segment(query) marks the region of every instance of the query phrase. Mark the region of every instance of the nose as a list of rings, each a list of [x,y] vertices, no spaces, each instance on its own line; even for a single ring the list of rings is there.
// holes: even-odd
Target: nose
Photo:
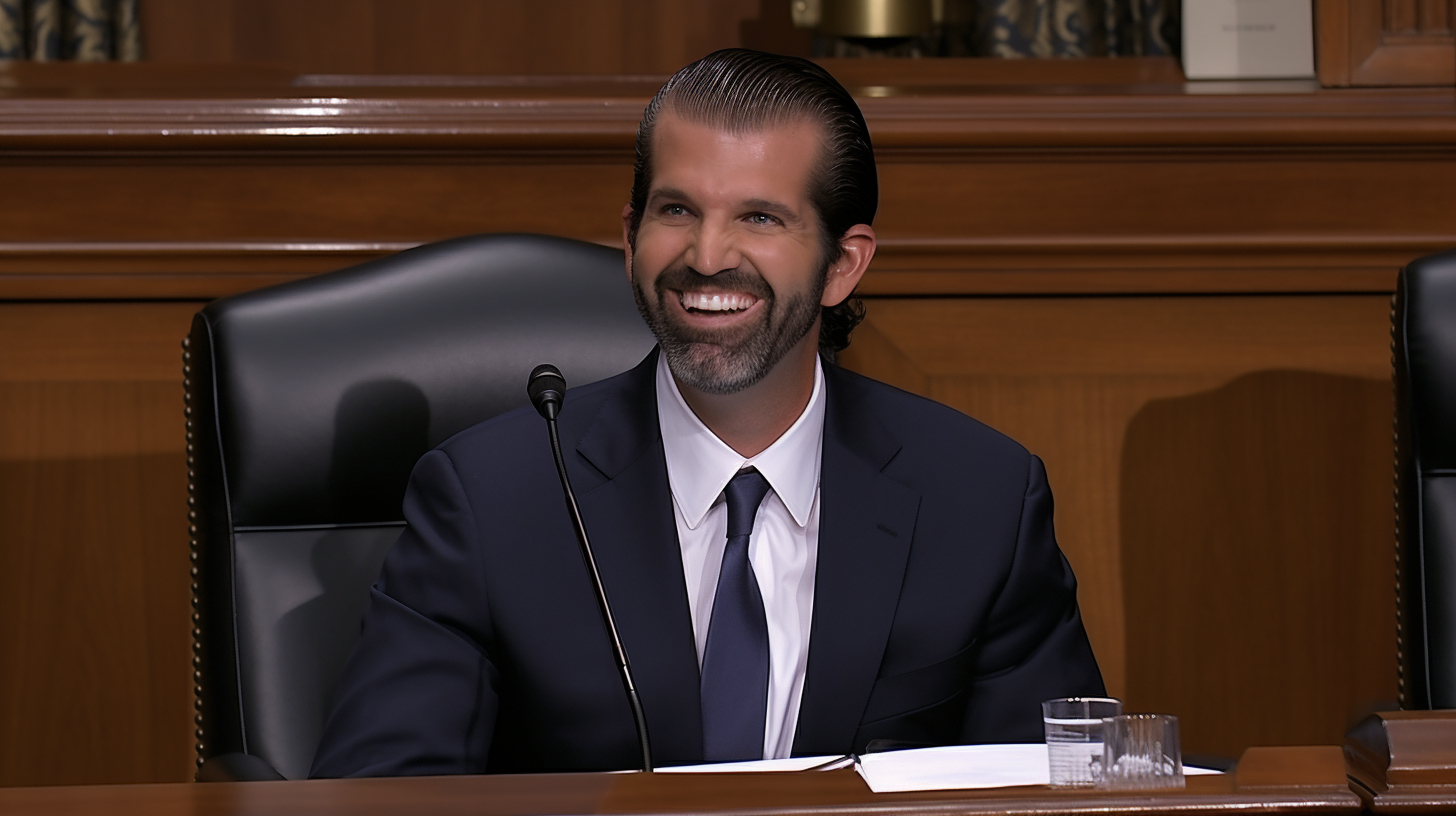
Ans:
[[[720,220],[703,218],[692,232],[684,260],[689,267],[703,275],[713,275],[722,271],[736,268],[741,264],[742,258],[738,244],[738,236],[731,225]]]

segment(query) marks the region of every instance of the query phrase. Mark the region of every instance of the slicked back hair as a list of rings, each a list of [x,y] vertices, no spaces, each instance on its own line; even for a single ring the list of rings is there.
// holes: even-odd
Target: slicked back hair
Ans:
[[[628,240],[633,247],[652,183],[652,143],[657,119],[664,108],[691,122],[713,126],[734,133],[747,133],[804,120],[820,125],[824,141],[817,166],[811,171],[809,197],[820,219],[822,264],[825,268],[841,256],[840,238],[855,224],[872,224],[878,201],[878,183],[873,149],[862,113],[850,94],[826,70],[807,60],[743,49],[723,49],[682,68],[658,91],[646,108],[637,133]],[[852,296],[840,304],[823,308],[819,344],[821,351],[831,356],[848,346],[851,331],[864,317],[864,306]]]

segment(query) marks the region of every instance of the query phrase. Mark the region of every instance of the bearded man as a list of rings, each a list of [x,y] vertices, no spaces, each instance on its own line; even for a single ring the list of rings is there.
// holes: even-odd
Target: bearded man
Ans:
[[[876,738],[928,745],[1041,740],[1041,700],[1104,692],[1077,608],[1074,578],[1053,537],[1051,497],[1042,463],[1013,441],[946,407],[844,371],[830,362],[862,314],[849,299],[875,253],[876,170],[869,134],[854,99],[824,70],[805,60],[727,49],[674,74],[647,106],[638,134],[634,186],[622,214],[628,279],[660,347],[631,372],[571,391],[559,423],[568,467],[637,683],[657,765],[860,752]],[[315,776],[602,770],[639,766],[635,726],[535,413],[524,408],[469,428],[420,459],[405,498],[406,529],[386,560],[314,765]]]

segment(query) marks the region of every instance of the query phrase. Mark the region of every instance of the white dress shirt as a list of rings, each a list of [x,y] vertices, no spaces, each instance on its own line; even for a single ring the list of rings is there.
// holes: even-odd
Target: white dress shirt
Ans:
[[[701,666],[726,540],[726,503],[723,492],[731,478],[743,467],[755,467],[772,487],[760,505],[750,539],[749,558],[763,598],[769,634],[770,666],[763,757],[780,758],[791,755],[806,668],[812,612],[819,522],[819,488],[825,403],[822,367],[816,358],[813,392],[804,412],[781,437],[755,457],[745,459],[710,431],[685,403],[663,356],[659,355],[656,377],[657,406],[698,658]]]

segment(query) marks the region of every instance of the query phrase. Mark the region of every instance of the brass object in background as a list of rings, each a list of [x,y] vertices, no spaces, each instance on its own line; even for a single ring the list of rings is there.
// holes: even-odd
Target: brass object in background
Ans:
[[[919,36],[928,32],[933,23],[932,0],[820,0],[819,29],[826,34],[849,38],[894,38]]]
[[[792,0],[790,8],[793,23],[796,28],[809,29],[817,28],[820,24],[821,14],[821,0]]]

